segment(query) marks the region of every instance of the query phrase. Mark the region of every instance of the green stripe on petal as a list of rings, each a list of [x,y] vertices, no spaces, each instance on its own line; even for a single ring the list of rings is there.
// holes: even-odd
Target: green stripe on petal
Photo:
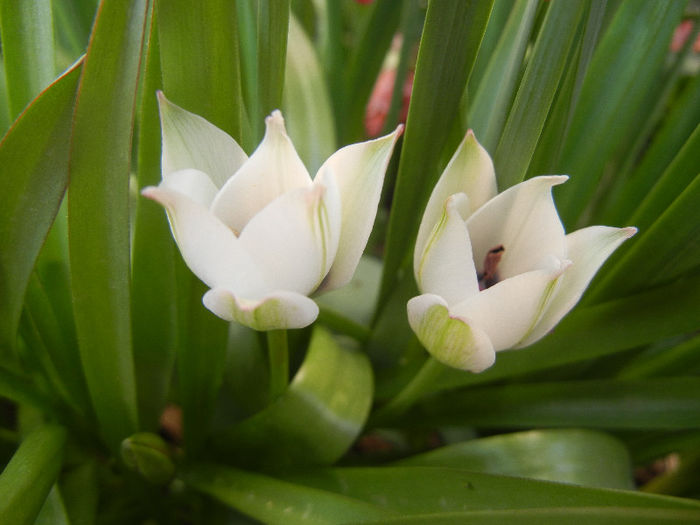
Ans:
[[[423,345],[434,358],[451,367],[474,372],[480,372],[491,366],[495,360],[495,351],[489,338],[483,331],[460,318],[449,314],[446,302],[440,297],[432,294],[424,294],[410,300],[407,305],[409,323]]]
[[[207,292],[203,298],[203,302],[206,307],[220,318],[230,321],[235,321],[250,328],[261,331],[303,328],[311,324],[318,315],[318,307],[314,301],[303,295],[294,292],[280,291],[275,292],[257,301],[238,298],[230,289],[216,288]]]

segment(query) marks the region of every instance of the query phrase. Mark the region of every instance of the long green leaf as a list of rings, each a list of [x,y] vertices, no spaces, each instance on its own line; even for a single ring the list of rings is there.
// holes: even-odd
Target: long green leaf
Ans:
[[[473,66],[490,14],[493,2],[473,0],[447,3],[432,0],[429,4],[417,62],[412,95],[387,236],[384,267],[378,309],[382,308],[397,282],[398,272],[417,232],[423,208],[438,176],[438,161],[451,127],[458,115],[459,102]]]
[[[54,425],[46,425],[35,430],[24,440],[15,454],[0,476],[0,522],[15,525],[32,525],[59,473],[62,461],[62,452],[66,437],[65,428]]]
[[[549,6],[541,29],[508,117],[501,137],[494,155],[494,162],[500,189],[505,189],[523,180],[531,160],[561,79],[580,24],[586,9],[586,2],[580,1],[574,4],[563,2],[554,2]]]
[[[158,2],[158,23],[164,91],[170,100],[203,117],[227,132],[246,148],[251,149],[253,136],[249,133],[243,136],[243,118],[244,110],[242,101],[237,26],[236,3],[225,0],[215,0],[193,3],[187,0]],[[218,390],[222,383],[226,354],[227,325],[204,308],[201,299],[207,288],[195,278],[182,262],[178,261],[176,270],[178,301],[178,322],[180,329],[176,360],[178,375],[178,394],[183,410],[185,440],[188,444],[188,452],[195,455],[202,450]]]
[[[188,0],[172,0],[158,3],[158,17],[163,80],[165,92],[169,100],[205,118],[234,137],[240,144],[247,144],[242,134],[242,119],[243,111],[240,80],[238,40],[236,29],[236,9],[234,3],[226,0],[210,0],[206,2],[192,2]]]
[[[478,473],[455,468],[429,467],[368,467],[364,468],[341,468],[288,475],[287,480],[321,490],[330,491],[393,511],[403,515],[486,510],[521,510],[541,507],[569,509],[583,507],[633,507],[641,509],[673,509],[700,512],[700,502],[675,498],[652,496],[635,492],[581,487],[565,484]]]
[[[589,525],[656,525],[663,524],[694,525],[700,517],[700,512],[696,510],[674,509],[640,509],[632,507],[604,508],[592,506],[572,509],[550,508],[487,511],[461,512],[412,516],[403,516],[399,518],[387,518],[380,521],[364,521],[365,524],[404,524],[408,525],[429,523],[436,525],[461,525],[467,523],[471,525],[500,525],[505,523],[515,525],[560,525],[564,523],[579,523]]]
[[[36,258],[57,212],[67,184],[70,129],[75,92],[79,77],[81,64],[77,63],[36,99],[19,119],[0,143],[0,184],[4,190],[0,194],[0,246],[12,248],[0,250],[0,348],[13,346],[24,295]]]
[[[520,0],[514,4],[494,52],[489,61],[484,74],[470,103],[466,124],[473,129],[480,143],[489,151],[495,152],[508,114],[522,66],[522,60],[524,56],[535,19],[538,2],[534,0]]]
[[[336,150],[336,137],[331,104],[325,79],[313,45],[296,19],[292,18],[289,25],[289,39],[283,98],[285,121],[288,132],[300,156],[310,173],[315,173],[320,166]]]
[[[446,446],[432,451],[407,458],[395,464],[401,466],[425,466],[458,468],[473,471],[571,483],[606,488],[633,489],[629,454],[620,441],[606,434],[587,430],[532,430],[477,439]]]
[[[371,504],[348,497],[341,496],[323,489],[315,489],[265,476],[236,469],[212,465],[197,465],[184,473],[184,481],[193,488],[210,496],[239,511],[265,523],[290,525],[303,524],[322,524],[360,522],[370,519],[383,519],[395,513]]]
[[[0,4],[0,35],[2,39],[2,53],[4,61],[8,95],[11,117],[16,118],[30,101],[36,96],[53,80],[55,71],[52,9],[50,0],[19,1],[3,0]]]
[[[586,76],[559,167],[557,172],[570,174],[572,178],[563,188],[559,189],[558,206],[562,218],[569,227],[575,224],[594,192],[606,166],[616,149],[633,129],[636,115],[646,110],[642,105],[662,64],[671,35],[684,9],[685,2],[661,2],[653,0],[635,2],[622,2],[596,50]]]
[[[112,0],[103,0],[98,12],[84,66],[75,110],[70,165],[69,212],[70,256],[76,324],[82,361],[90,395],[104,438],[115,449],[122,439],[135,431],[138,424],[135,380],[132,356],[130,297],[129,171],[133,118],[136,100],[136,90],[149,0],[134,0],[128,3]]]
[[[257,78],[259,94],[258,98],[260,106],[250,113],[253,115],[253,129],[261,130],[263,119],[273,111],[281,107],[285,76],[285,68],[289,28],[290,6],[290,0],[259,0],[257,16]],[[262,138],[260,133],[255,133],[256,141]]]
[[[176,251],[173,244],[167,219],[161,208],[144,198],[138,198],[133,240],[132,275],[132,322],[134,353],[139,406],[143,428],[155,430],[158,418],[163,409],[169,389],[177,342],[177,297],[175,269]],[[150,34],[139,121],[138,180],[139,187],[158,184],[160,180],[161,137],[156,92],[161,87],[157,25],[153,22]]]
[[[608,380],[568,381],[559,383],[521,384],[473,389],[443,394],[423,406],[425,420],[432,422],[454,421],[457,416],[462,422],[483,427],[510,427],[520,428],[532,426],[657,429],[679,429],[700,428],[700,378],[685,377],[637,380]]]
[[[695,331],[698,327],[697,298],[700,293],[700,278],[695,277],[622,299],[615,300],[588,307],[578,308],[560,323],[551,334],[532,347],[520,350],[500,353],[494,366],[481,374],[471,374],[447,368],[436,388],[443,389],[461,385],[482,383],[608,355],[666,338]]]
[[[217,440],[223,448],[241,464],[279,469],[296,465],[331,465],[346,451],[362,429],[371,405],[373,389],[371,370],[365,355],[340,348],[329,333],[317,327],[311,340],[306,358],[286,392],[267,408],[220,435]]]

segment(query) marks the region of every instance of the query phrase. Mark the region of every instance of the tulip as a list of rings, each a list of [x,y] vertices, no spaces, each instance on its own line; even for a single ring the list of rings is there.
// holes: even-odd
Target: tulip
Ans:
[[[566,235],[552,199],[552,187],[566,182],[567,176],[543,176],[531,178],[498,194],[493,164],[488,154],[469,131],[440,178],[431,195],[420,226],[414,253],[414,273],[421,295],[411,299],[407,306],[409,323],[421,342],[434,358],[449,366],[478,373],[493,365],[497,351],[528,346],[545,336],[578,301],[598,269],[621,243],[636,233],[636,228],[616,228],[604,226],[591,226]]]
[[[219,317],[260,330],[268,330],[305,327],[316,319],[319,307],[308,296],[316,291],[330,290],[344,285],[351,279],[366,244],[375,218],[385,171],[401,128],[382,138],[342,148],[325,161],[312,181],[286,132],[282,115],[278,110],[265,119],[266,131],[262,142],[249,158],[231,137],[206,120],[175,105],[159,93],[163,147],[161,184],[143,189],[143,195],[161,204],[166,210],[174,238],[187,265],[210,289],[203,297],[203,304]]]

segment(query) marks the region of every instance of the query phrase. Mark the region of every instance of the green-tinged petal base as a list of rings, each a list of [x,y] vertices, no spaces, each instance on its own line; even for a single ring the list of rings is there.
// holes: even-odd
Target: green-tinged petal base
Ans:
[[[259,331],[266,331],[270,330],[303,328],[311,324],[317,318],[319,310],[315,302],[307,297],[298,293],[285,291],[279,291],[269,295],[260,300],[254,301],[238,298],[229,289],[215,288],[206,293],[203,298],[204,305],[217,316],[228,321],[234,321]]]
[[[437,295],[425,294],[410,300],[407,305],[409,324],[425,348],[439,361],[451,367],[474,372],[480,372],[491,366],[495,360],[495,352],[489,337],[481,330],[468,324],[462,319],[450,315],[445,301]]]

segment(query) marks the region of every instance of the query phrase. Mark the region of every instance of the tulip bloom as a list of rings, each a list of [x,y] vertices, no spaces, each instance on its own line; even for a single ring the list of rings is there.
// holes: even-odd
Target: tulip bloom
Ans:
[[[551,188],[568,180],[566,176],[548,176],[534,177],[497,194],[495,174],[491,159],[470,130],[440,178],[431,195],[420,226],[414,254],[414,273],[421,295],[410,300],[407,306],[409,323],[421,342],[434,358],[449,366],[478,373],[492,365],[497,351],[528,346],[546,335],[578,301],[598,269],[622,242],[636,233],[636,228],[588,227],[566,235],[554,205]]]
[[[307,296],[316,291],[335,289],[351,279],[366,244],[375,218],[385,171],[401,128],[382,138],[342,148],[326,160],[312,181],[287,134],[281,113],[275,110],[266,120],[265,138],[249,158],[231,137],[204,119],[169,102],[161,93],[159,97],[163,138],[162,181],[157,187],[146,187],[141,194],[165,206],[172,232],[186,264],[210,289],[203,297],[204,305],[219,317],[260,330],[299,328],[312,324],[318,314],[318,305]]]

